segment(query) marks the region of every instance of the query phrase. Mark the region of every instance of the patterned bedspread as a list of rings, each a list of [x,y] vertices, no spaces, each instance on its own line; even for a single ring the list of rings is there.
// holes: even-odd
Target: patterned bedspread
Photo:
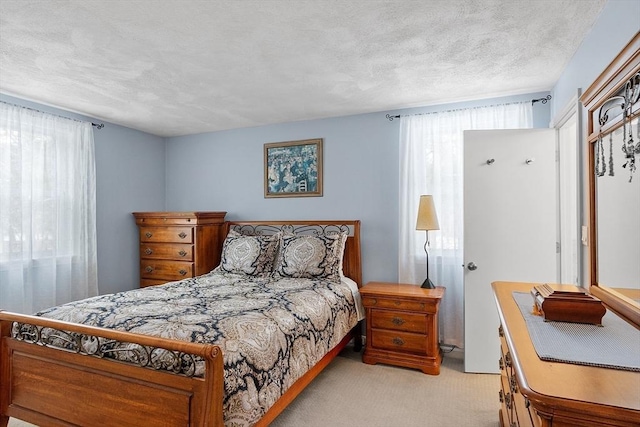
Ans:
[[[220,346],[223,352],[225,369],[225,390],[224,409],[226,426],[245,426],[254,424],[291,385],[338,343],[358,321],[355,298],[352,288],[343,282],[292,278],[278,280],[225,273],[213,272],[202,276],[168,284],[86,299],[46,310],[37,314],[50,318],[178,340],[212,343]],[[202,362],[195,373],[202,376]]]

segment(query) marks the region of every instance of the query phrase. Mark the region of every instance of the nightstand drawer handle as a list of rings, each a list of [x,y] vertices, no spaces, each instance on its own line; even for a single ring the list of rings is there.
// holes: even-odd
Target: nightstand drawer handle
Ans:
[[[183,276],[187,273],[187,271],[183,269],[181,269],[180,271],[179,269],[179,274]]]
[[[186,238],[187,236],[188,235],[184,232],[182,232],[177,235],[182,239]]]
[[[394,337],[392,341],[394,345],[403,346],[405,344],[404,340],[399,337]]]
[[[394,301],[394,303],[396,306],[400,306],[401,304],[401,302],[399,301]]]
[[[149,255],[153,254],[153,250],[151,248],[146,248],[145,253],[145,254]]]
[[[187,252],[183,250],[181,250],[177,253],[182,257],[185,257],[187,254]]]
[[[403,325],[405,322],[405,320],[399,317],[395,317],[392,319],[392,323],[398,326]]]
[[[150,238],[154,235],[150,232],[146,232],[145,235],[147,238]]]
[[[152,268],[154,267],[148,266],[147,266],[145,270],[148,273],[152,273],[154,269]]]

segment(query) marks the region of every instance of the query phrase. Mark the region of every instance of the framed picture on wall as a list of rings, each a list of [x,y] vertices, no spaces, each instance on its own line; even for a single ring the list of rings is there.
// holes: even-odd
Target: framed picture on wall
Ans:
[[[264,198],[293,197],[318,197],[323,195],[322,177],[323,163],[323,139],[310,139],[305,140],[270,143],[264,144]]]

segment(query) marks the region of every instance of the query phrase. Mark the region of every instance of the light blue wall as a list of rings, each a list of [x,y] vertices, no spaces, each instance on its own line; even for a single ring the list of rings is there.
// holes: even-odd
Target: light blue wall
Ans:
[[[552,90],[551,113],[552,117],[564,109],[567,104],[580,88],[585,91],[640,29],[640,0],[610,0],[603,9],[592,29],[583,41],[580,47],[563,71],[559,79]]]
[[[96,161],[96,182],[98,274],[98,285],[100,294],[116,292],[136,288],[139,282],[139,262],[137,228],[131,211],[144,211],[163,210],[165,197],[165,175],[164,171],[165,151],[164,138],[105,122],[105,128],[98,130],[94,128],[95,155]],[[18,105],[36,109],[41,111],[96,123],[100,121],[66,111],[2,94],[0,100]]]
[[[385,114],[410,114],[519,101],[546,96],[548,92],[486,100],[300,122],[193,135],[167,139],[166,200],[168,210],[220,210],[228,212],[227,219],[360,219],[362,223],[363,280],[396,281],[398,276],[399,120],[387,121]],[[324,138],[324,197],[264,199],[263,145],[268,142]],[[549,122],[549,104],[536,103],[534,109],[534,121],[538,127],[547,127]]]

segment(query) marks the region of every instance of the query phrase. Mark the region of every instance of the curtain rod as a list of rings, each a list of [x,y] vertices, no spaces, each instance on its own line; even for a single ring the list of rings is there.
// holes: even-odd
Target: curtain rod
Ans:
[[[421,113],[409,114],[403,116],[405,117],[419,115],[437,114],[445,112],[454,112],[466,110],[499,106],[515,104],[520,102],[512,102],[514,103],[496,104],[492,105],[482,106],[467,108],[463,108],[450,110]],[[531,100],[532,105],[537,102],[541,102],[542,104],[546,104],[552,97],[551,95],[547,95],[547,96],[543,98],[535,99]],[[389,121],[393,121],[393,119],[403,117],[400,115],[394,115],[386,114],[385,118],[386,117]]]
[[[42,111],[37,109],[16,104],[4,101],[0,101],[0,103],[13,106],[15,107],[22,108],[33,111],[58,117],[70,120],[81,122],[83,122],[83,120],[68,117],[58,114],[47,112]],[[102,129],[105,125],[102,123],[98,124],[91,122],[92,126],[97,128],[98,129]]]

